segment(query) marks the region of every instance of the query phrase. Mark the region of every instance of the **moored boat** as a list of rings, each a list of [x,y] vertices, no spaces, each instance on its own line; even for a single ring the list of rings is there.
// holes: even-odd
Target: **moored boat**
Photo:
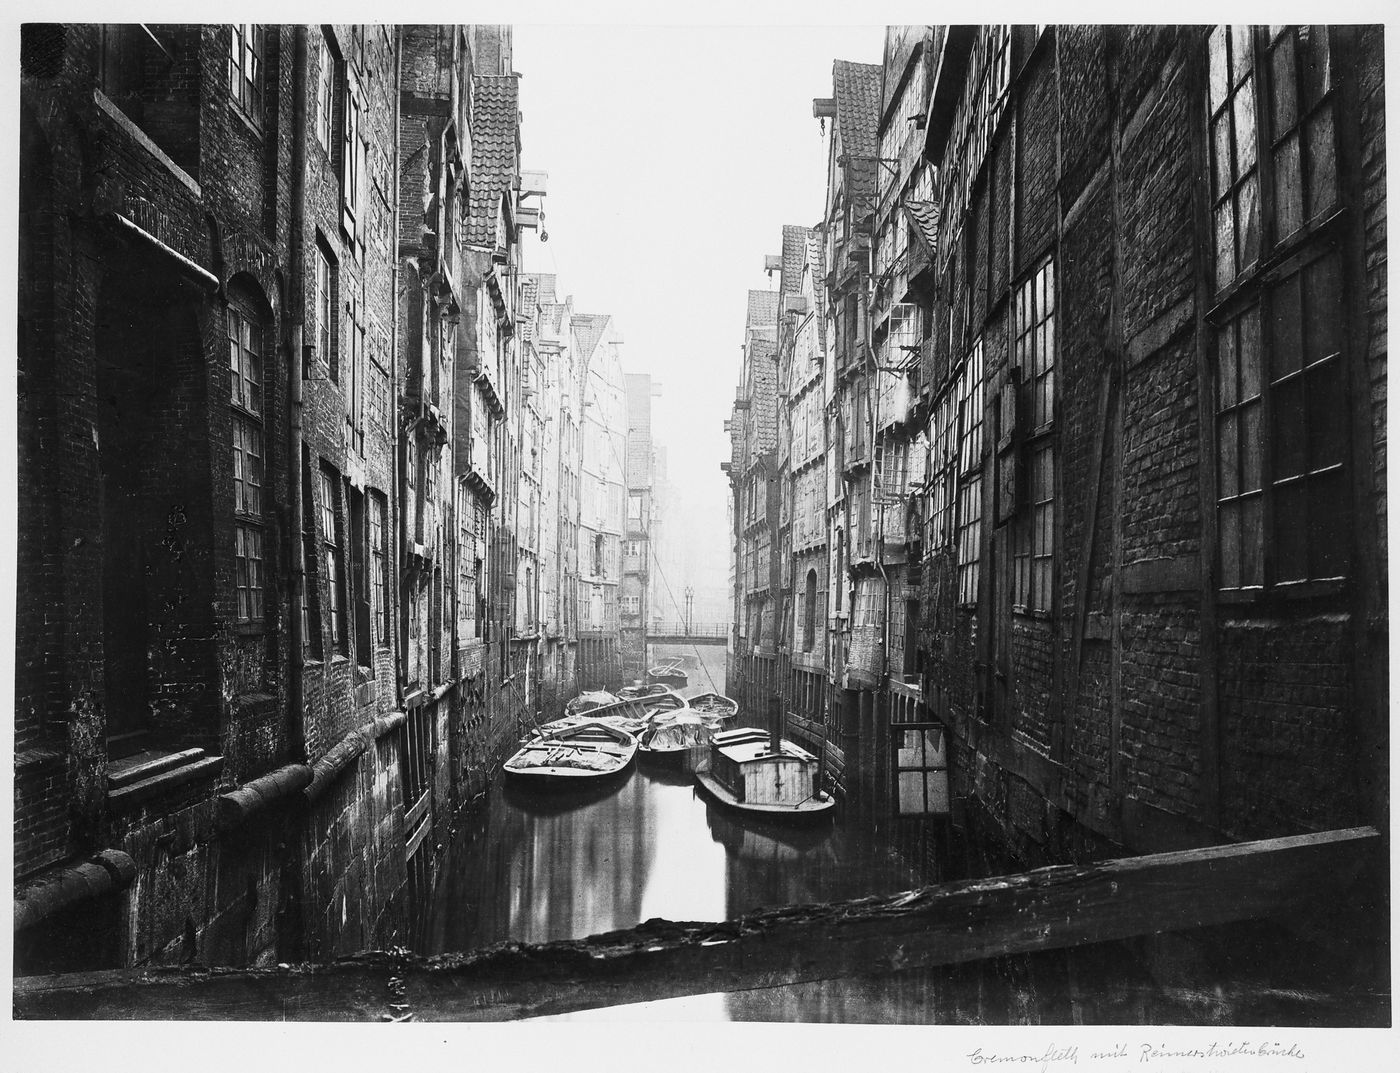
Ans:
[[[742,813],[773,819],[807,819],[829,815],[836,802],[818,784],[820,766],[816,757],[786,739],[778,741],[775,750],[773,736],[766,731],[753,728],[740,728],[713,735],[708,770],[696,772],[696,783],[718,803]]]
[[[707,692],[688,698],[689,707],[702,714],[709,720],[723,724],[728,723],[737,718],[739,707],[737,701],[716,692]]]
[[[684,709],[687,705],[685,698],[665,687],[654,687],[645,693],[627,697],[618,698],[580,713],[570,713],[539,728],[539,735],[546,735],[588,722],[600,722],[637,736],[647,729],[658,714]]]
[[[670,713],[657,714],[639,739],[638,754],[640,758],[661,763],[678,764],[683,757],[694,752],[699,753],[709,748],[715,731],[713,724],[702,715],[687,707]]]
[[[637,753],[637,739],[628,732],[606,723],[589,720],[566,726],[532,738],[503,765],[505,773],[518,781],[540,786],[557,787],[591,785],[599,780],[625,772]]]
[[[664,685],[673,689],[682,689],[688,685],[688,676],[682,668],[678,660],[673,660],[648,669],[647,678],[648,683]]]

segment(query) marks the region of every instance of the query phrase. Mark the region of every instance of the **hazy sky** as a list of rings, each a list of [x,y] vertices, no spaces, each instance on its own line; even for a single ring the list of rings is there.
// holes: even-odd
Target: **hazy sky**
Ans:
[[[728,436],[722,430],[737,384],[747,289],[777,287],[763,272],[764,256],[781,252],[781,225],[818,223],[825,193],[826,143],[811,112],[812,98],[830,96],[833,58],[879,63],[884,27],[515,25],[515,69],[521,73],[522,167],[549,173],[549,192],[544,202],[547,244],[527,236],[525,270],[557,273],[559,294],[574,296],[576,312],[613,313],[624,335],[623,361],[626,371],[649,373],[663,385],[653,409],[654,437],[668,447],[670,477],[686,498],[684,519],[671,519],[670,533],[693,528],[697,541],[719,548],[715,560],[723,583],[727,483],[718,465],[729,456]]]

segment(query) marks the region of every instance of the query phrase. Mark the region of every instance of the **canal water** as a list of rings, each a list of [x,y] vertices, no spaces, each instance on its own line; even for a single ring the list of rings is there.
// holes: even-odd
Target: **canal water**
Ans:
[[[677,921],[718,921],[764,908],[892,893],[935,880],[911,870],[879,832],[853,829],[841,816],[814,828],[743,822],[699,794],[685,774],[637,766],[624,781],[585,799],[574,793],[524,796],[500,781],[447,851],[425,933],[425,953],[466,951],[508,940],[541,943],[629,928],[654,917]],[[1389,999],[1310,974],[1300,979],[1276,955],[1289,947],[1270,932],[1238,927],[1195,937],[1158,937],[872,977],[857,977],[768,989],[670,999],[589,1011],[551,1020],[718,1020],[952,1024],[1255,1024],[1338,1025],[1375,1023]],[[717,646],[687,653],[692,692],[723,688],[724,649]]]

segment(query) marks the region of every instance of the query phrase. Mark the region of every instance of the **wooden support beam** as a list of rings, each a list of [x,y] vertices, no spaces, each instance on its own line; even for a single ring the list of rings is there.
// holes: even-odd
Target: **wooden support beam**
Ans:
[[[325,965],[253,970],[176,968],[108,971],[15,979],[13,1007],[18,1018],[376,1020],[404,1017],[435,1021],[506,1020],[680,996],[765,988],[853,975],[873,975],[1268,917],[1289,917],[1320,899],[1338,899],[1369,865],[1382,862],[1382,840],[1375,828],[1359,828],[1108,861],[1087,867],[1057,866],[1009,876],[932,886],[901,894],[760,912],[722,923],[676,923],[658,920],[606,935],[539,945],[508,943],[477,952],[431,957],[373,952]]]

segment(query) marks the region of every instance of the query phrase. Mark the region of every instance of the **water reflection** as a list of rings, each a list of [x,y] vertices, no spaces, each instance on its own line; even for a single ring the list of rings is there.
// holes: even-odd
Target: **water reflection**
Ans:
[[[677,772],[643,769],[589,799],[568,793],[522,792],[508,785],[494,788],[483,814],[449,851],[429,925],[429,946],[432,951],[463,950],[505,940],[538,942],[579,937],[632,926],[654,916],[683,921],[716,921],[762,908],[904,889],[920,881],[877,839],[856,836],[838,821],[807,829],[740,822],[698,795],[689,777]]]

